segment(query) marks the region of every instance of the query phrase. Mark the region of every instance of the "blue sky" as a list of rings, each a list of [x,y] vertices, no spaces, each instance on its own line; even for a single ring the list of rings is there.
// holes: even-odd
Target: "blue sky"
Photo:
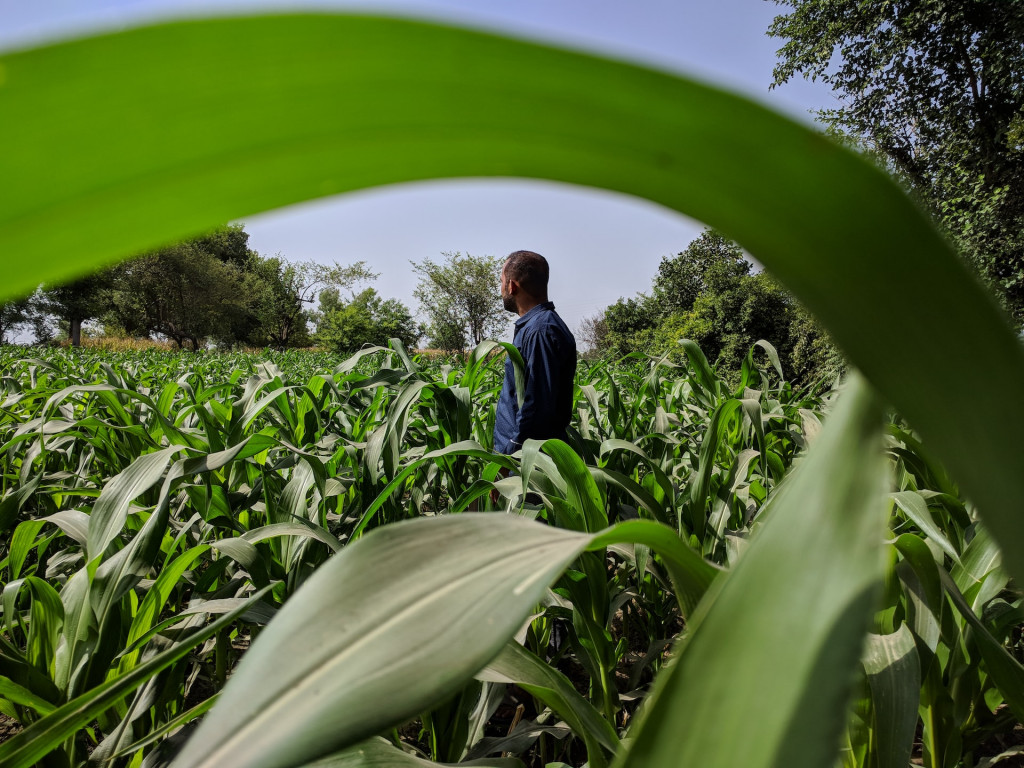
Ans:
[[[570,327],[620,297],[647,290],[661,258],[681,251],[701,231],[701,224],[647,202],[605,192],[527,180],[452,180],[381,188],[300,205],[245,219],[251,246],[265,254],[326,262],[366,260],[381,276],[374,286],[384,295],[397,297],[416,309],[412,294],[416,279],[409,269],[409,260],[438,259],[442,252],[501,255],[521,248],[547,255],[552,267],[551,296]],[[570,45],[691,75],[741,92],[792,116],[810,121],[810,111],[835,104],[826,86],[801,81],[768,91],[779,41],[764,34],[773,17],[784,9],[767,0],[415,0],[363,2],[316,0],[300,4],[251,0],[0,0],[0,49],[16,48],[94,30],[107,30],[173,17],[289,9],[354,9],[429,18]]]

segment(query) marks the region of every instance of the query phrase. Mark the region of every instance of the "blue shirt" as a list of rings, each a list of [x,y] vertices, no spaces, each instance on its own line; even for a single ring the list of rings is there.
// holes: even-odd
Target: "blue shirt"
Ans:
[[[531,309],[516,321],[513,343],[522,355],[525,365],[523,401],[520,410],[512,360],[506,359],[504,381],[497,407],[494,432],[494,451],[510,455],[519,450],[526,439],[565,439],[572,412],[573,391],[577,360],[575,339],[550,302],[545,302]]]

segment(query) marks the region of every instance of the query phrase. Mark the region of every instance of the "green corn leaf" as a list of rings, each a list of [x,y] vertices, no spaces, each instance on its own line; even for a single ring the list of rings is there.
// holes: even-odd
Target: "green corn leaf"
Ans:
[[[28,628],[29,637],[43,639],[42,633],[54,637],[51,646],[55,644],[55,636],[64,621],[64,609],[59,595],[51,585],[37,577],[31,576],[9,582],[2,587],[2,604],[4,615],[4,628],[8,635],[13,637],[13,629],[19,618],[16,608],[18,598],[24,588],[32,594],[33,606],[37,603],[42,607],[41,614],[45,621],[39,622],[46,626],[38,626],[30,621]]]
[[[14,736],[0,746],[0,763],[7,768],[29,768],[66,739],[162,670],[188,654],[195,646],[211,637],[244,613],[248,604],[262,597],[263,592],[252,595],[243,605],[177,644],[153,657],[126,674],[107,681],[58,708],[50,714]]]
[[[993,637],[983,622],[979,619],[953,579],[944,571],[940,571],[940,576],[947,595],[958,610],[971,626],[976,641],[987,666],[992,680],[1003,695],[1007,704],[1019,720],[1024,721],[1024,666],[1012,656],[1000,642]]]
[[[476,677],[482,681],[516,684],[542,701],[561,717],[586,744],[591,768],[599,768],[608,764],[602,749],[613,756],[619,749],[619,739],[614,729],[601,715],[593,705],[579,694],[564,675],[515,642],[511,642]]]
[[[632,479],[618,472],[605,468],[591,469],[591,474],[596,478],[601,479],[605,482],[618,487],[629,494],[640,507],[647,511],[651,517],[667,525],[669,521],[665,516],[663,506],[652,494]]]
[[[835,763],[852,679],[884,569],[881,540],[886,518],[884,499],[886,468],[881,450],[881,424],[872,394],[862,382],[854,379],[808,458],[778,490],[772,514],[732,572],[715,584],[715,597],[704,600],[690,624],[690,635],[676,663],[657,678],[644,717],[634,729],[629,749],[615,763],[621,767],[683,765],[816,768]]]
[[[639,544],[654,550],[660,557],[668,570],[674,587],[682,616],[689,619],[700,601],[722,571],[716,566],[703,559],[694,551],[684,544],[672,529],[651,521],[635,520],[620,523],[598,534],[589,545],[587,549],[598,549],[616,544]]]
[[[952,559],[953,563],[959,563],[959,554],[934,522],[925,500],[919,493],[912,491],[903,491],[890,495],[894,502],[914,524],[943,550]]]
[[[259,587],[267,586],[270,580],[267,563],[259,550],[249,541],[241,537],[234,537],[217,541],[212,544],[212,548],[235,560],[248,572],[254,584]]]
[[[466,373],[463,383],[471,392],[475,392],[477,379],[491,352],[500,349],[504,350],[513,361],[513,371],[519,408],[522,408],[525,391],[525,364],[519,350],[511,343],[492,340],[485,340],[475,347],[472,352],[466,368]]]
[[[894,544],[905,560],[897,567],[900,578],[904,582],[908,605],[908,623],[914,633],[931,653],[935,652],[940,640],[941,632],[940,622],[943,599],[940,571],[928,546],[921,538],[912,534],[903,534],[895,540]]]
[[[770,477],[769,470],[769,462],[763,424],[763,411],[759,400],[747,398],[739,399],[741,408],[752,428],[761,459],[761,464],[766,478]]]
[[[914,637],[905,623],[896,633],[883,636],[870,634],[862,661],[868,680],[874,714],[874,735],[878,768],[906,768],[910,763],[918,717],[918,707],[921,685],[921,668]]]
[[[418,459],[408,463],[385,487],[378,496],[363,512],[353,534],[353,539],[364,530],[376,513],[419,467],[429,462],[452,456],[470,456],[489,460],[499,464],[506,469],[515,469],[516,463],[511,459],[488,451],[472,440],[456,443],[426,454]]]
[[[58,526],[66,535],[74,540],[83,547],[87,547],[88,531],[90,516],[79,510],[62,510],[41,519],[47,522],[51,522]]]
[[[595,532],[604,529],[609,525],[603,497],[590,472],[577,453],[562,441],[553,439],[543,441],[527,440],[523,447],[524,464],[528,452],[541,450],[551,458],[558,475],[565,484],[567,493],[566,498],[574,508],[583,512],[588,532]]]
[[[683,348],[689,362],[693,376],[700,387],[706,394],[706,402],[712,407],[720,394],[720,383],[710,366],[705,355],[697,343],[689,339],[682,339],[678,342]]]
[[[742,393],[744,388],[754,380],[760,378],[754,360],[755,350],[759,347],[764,350],[781,382],[785,379],[780,359],[774,346],[765,340],[757,340],[748,352],[741,365],[741,377],[737,393],[737,397]]]
[[[173,446],[168,448],[143,455],[133,461],[129,467],[106,483],[100,496],[93,508],[90,518],[87,557],[91,563],[101,556],[111,542],[119,535],[126,519],[131,501],[144,492],[160,482],[175,454],[182,450],[182,446]]]
[[[594,535],[564,531],[505,514],[467,514],[417,519],[375,529],[320,567],[286,604],[248,650],[215,707],[176,761],[175,766],[240,765],[256,768],[293,765],[351,745],[419,713],[456,690],[498,654],[564,568],[586,550],[640,539],[664,548],[688,599],[697,600],[717,570],[700,566],[671,529],[650,521],[633,521]]]
[[[253,544],[271,538],[281,536],[294,536],[319,540],[328,546],[333,553],[342,550],[342,544],[329,532],[307,521],[292,523],[277,523],[251,530],[242,535],[242,539]]]
[[[20,494],[15,492],[4,497],[0,502],[0,533],[4,533],[17,522],[20,511],[21,501]]]
[[[715,465],[715,459],[727,426],[732,417],[741,406],[741,401],[734,399],[730,399],[721,403],[712,414],[710,422],[703,436],[700,451],[700,462],[695,478],[690,480],[690,520],[691,532],[702,539],[707,520],[705,513],[709,501],[711,480]]]
[[[17,526],[10,541],[10,550],[8,564],[8,581],[14,581],[20,576],[22,567],[31,550],[38,544],[37,537],[39,532],[45,525],[44,520],[26,520]]]
[[[30,708],[41,715],[48,715],[57,707],[24,687],[15,683],[8,678],[0,676],[0,697],[16,704]]]
[[[454,691],[495,656],[544,594],[549,583],[581,552],[591,538],[499,514],[465,514],[456,516],[415,520],[377,528],[319,568],[289,601],[250,647],[212,710],[175,762],[176,766],[290,766],[331,753],[416,714]]]
[[[134,753],[158,741],[165,736],[203,715],[216,703],[219,694],[215,694],[203,702],[173,718],[150,731],[143,738],[112,753],[106,759],[111,761]]]
[[[404,752],[383,739],[374,738],[342,752],[306,765],[306,768],[437,768],[437,766],[455,768],[455,764],[438,763]],[[457,763],[459,767],[523,768],[523,762],[514,758],[498,758],[473,760]]]
[[[977,604],[977,599],[981,594],[986,581],[990,574],[997,569],[1002,559],[1001,552],[987,531],[983,526],[976,526],[974,537],[965,549],[962,558],[954,564],[950,574],[959,589],[976,610],[982,607]]]
[[[154,583],[146,593],[133,619],[125,643],[126,647],[130,647],[150,630],[164,609],[166,602],[176,587],[183,573],[194,565],[197,560],[210,549],[204,545],[190,549],[177,557],[163,568]],[[139,651],[135,650],[123,656],[118,669],[122,674],[135,666],[139,659]]]

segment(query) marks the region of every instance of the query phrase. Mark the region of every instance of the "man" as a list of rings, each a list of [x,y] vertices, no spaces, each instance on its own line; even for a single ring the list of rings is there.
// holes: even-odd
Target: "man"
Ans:
[[[526,364],[521,408],[511,359],[506,359],[504,383],[497,407],[494,432],[494,450],[500,453],[511,454],[519,450],[527,439],[565,439],[572,412],[573,390],[577,359],[575,339],[548,299],[549,267],[545,257],[530,251],[516,251],[507,258],[501,271],[501,293],[505,309],[520,316],[515,322],[514,343]]]

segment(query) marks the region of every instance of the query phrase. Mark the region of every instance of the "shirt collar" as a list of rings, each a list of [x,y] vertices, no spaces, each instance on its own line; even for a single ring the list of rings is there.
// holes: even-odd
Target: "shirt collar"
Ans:
[[[552,301],[547,302],[543,302],[530,309],[530,310],[515,321],[515,326],[517,329],[521,327],[534,317],[539,314],[546,311],[552,311],[556,308]]]

